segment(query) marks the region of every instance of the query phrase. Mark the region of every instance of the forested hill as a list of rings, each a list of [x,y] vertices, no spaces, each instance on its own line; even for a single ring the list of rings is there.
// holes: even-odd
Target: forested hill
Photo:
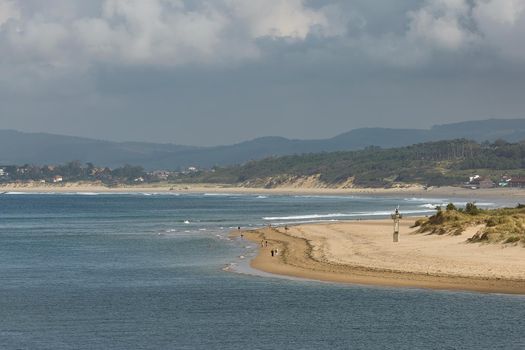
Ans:
[[[460,139],[458,140],[423,143],[405,147],[386,149],[371,147],[358,151],[322,153],[279,157],[250,162],[243,165],[220,168],[180,177],[179,181],[245,184],[251,186],[273,187],[307,178],[314,178],[319,184],[367,187],[386,187],[398,184],[408,184],[415,183],[434,186],[445,185],[455,185],[465,182],[469,175],[478,174],[496,179],[506,173],[516,176],[525,173],[525,142],[517,143],[508,143],[504,141],[497,141],[493,143],[481,143]]]

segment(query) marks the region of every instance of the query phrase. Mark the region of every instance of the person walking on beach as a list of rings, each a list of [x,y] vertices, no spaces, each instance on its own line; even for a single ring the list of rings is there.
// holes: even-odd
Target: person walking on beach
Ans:
[[[274,255],[274,251],[272,248],[271,253],[272,258]]]
[[[269,246],[268,245],[268,242],[266,240],[265,242],[265,247]]]

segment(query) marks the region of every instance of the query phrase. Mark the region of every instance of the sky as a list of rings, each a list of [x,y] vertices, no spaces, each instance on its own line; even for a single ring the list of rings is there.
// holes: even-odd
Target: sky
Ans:
[[[438,124],[488,118],[525,118],[525,0],[125,0],[0,0],[0,129],[56,133],[119,141],[143,141],[198,145],[228,144],[268,135],[304,139],[329,137],[360,127],[426,128]]]

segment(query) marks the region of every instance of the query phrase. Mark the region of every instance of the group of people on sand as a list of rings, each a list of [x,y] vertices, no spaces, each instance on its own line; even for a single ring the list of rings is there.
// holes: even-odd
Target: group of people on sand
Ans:
[[[277,248],[275,249],[271,249],[271,251],[270,252],[272,257],[273,257],[278,255],[278,250]],[[268,241],[263,239],[260,244],[261,244],[261,247],[268,247]]]
[[[276,248],[277,249],[272,249],[270,252],[272,257],[277,256],[278,254],[278,249]],[[263,239],[260,244],[261,244],[261,247],[268,247],[268,241]],[[240,226],[237,228],[240,235],[240,238],[243,239],[244,237],[244,236],[241,230],[241,228]],[[288,229],[287,226],[286,229]]]

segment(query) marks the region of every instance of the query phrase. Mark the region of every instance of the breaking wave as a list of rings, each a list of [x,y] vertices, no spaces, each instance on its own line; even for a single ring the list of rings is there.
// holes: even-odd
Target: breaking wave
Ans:
[[[340,213],[318,214],[303,215],[285,216],[265,217],[261,218],[266,221],[294,220],[301,220],[324,219],[336,218],[355,217],[385,216],[388,216],[393,213],[390,211],[370,211],[368,212]],[[400,212],[403,214],[420,214],[431,213],[435,210],[422,209],[420,210],[404,210]]]

